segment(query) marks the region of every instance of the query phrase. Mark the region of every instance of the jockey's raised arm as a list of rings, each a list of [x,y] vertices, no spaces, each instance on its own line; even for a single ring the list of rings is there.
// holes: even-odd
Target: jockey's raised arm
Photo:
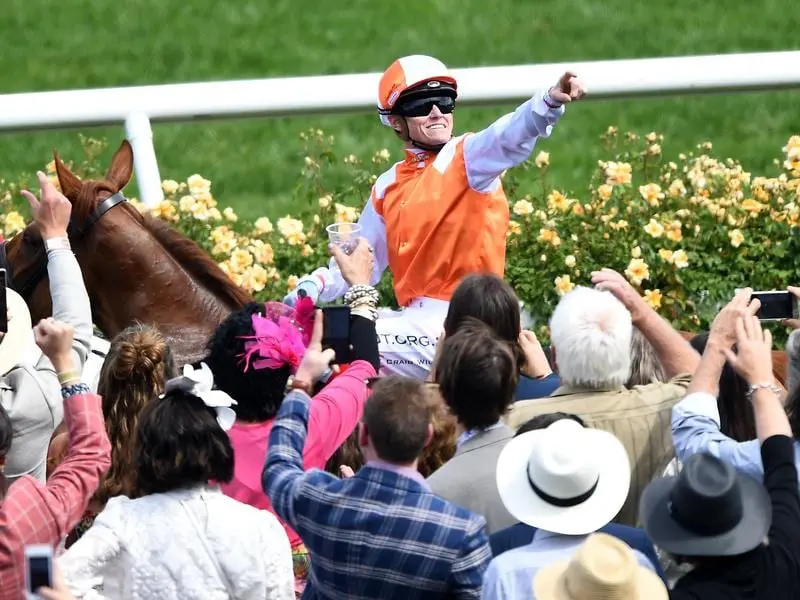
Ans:
[[[539,139],[549,137],[554,126],[565,111],[564,105],[554,103],[547,91],[538,93],[518,107],[515,111],[504,115],[482,131],[464,137],[464,158],[467,176],[470,186],[477,191],[487,192],[499,185],[497,178],[506,170],[522,163],[529,158]]]

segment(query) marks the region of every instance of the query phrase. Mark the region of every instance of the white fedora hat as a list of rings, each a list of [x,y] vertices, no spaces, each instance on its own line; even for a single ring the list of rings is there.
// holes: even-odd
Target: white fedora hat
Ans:
[[[13,367],[18,364],[25,353],[34,343],[30,313],[26,303],[18,293],[6,287],[6,298],[8,321],[8,330],[0,341],[0,376],[5,375]]]
[[[597,429],[585,428],[571,419],[562,419],[543,429],[524,433],[510,440],[499,456],[496,475],[498,491],[507,510],[521,522],[543,530],[566,535],[583,535],[591,533],[606,525],[617,515],[628,495],[630,483],[630,463],[624,446],[613,434]]]
[[[598,533],[589,536],[571,559],[550,564],[539,570],[534,579],[534,589],[536,600],[668,600],[668,590],[657,574],[638,564],[633,552],[624,542],[606,534]]]

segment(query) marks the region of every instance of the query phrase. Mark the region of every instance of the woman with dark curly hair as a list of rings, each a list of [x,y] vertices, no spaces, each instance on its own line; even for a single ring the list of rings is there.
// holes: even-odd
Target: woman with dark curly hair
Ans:
[[[133,453],[133,500],[122,495],[110,499],[91,527],[59,560],[66,584],[77,597],[90,596],[101,588],[103,597],[130,600],[160,597],[178,600],[212,600],[232,598],[243,600],[288,600],[294,597],[291,551],[286,534],[276,516],[232,500],[221,493],[216,484],[230,482],[234,471],[234,452],[226,432],[236,417],[230,407],[234,402],[226,393],[213,389],[213,377],[206,364],[198,372],[186,366],[183,376],[168,381],[165,394],[149,402],[140,413]]]
[[[229,433],[236,459],[232,480],[221,485],[223,493],[239,501],[264,510],[272,511],[272,504],[262,488],[262,474],[271,429],[291,377],[305,351],[304,335],[310,335],[311,329],[295,311],[280,303],[258,304],[253,303],[230,315],[218,328],[209,342],[206,361],[214,374],[216,385],[236,400],[236,421]],[[368,285],[374,256],[363,238],[351,256],[347,256],[334,247],[332,251],[338,262],[342,273],[352,286],[344,298],[351,308],[350,331],[351,356],[341,362],[350,362],[349,368],[334,378],[314,396],[310,411],[307,440],[304,451],[304,467],[324,469],[327,462],[351,434],[360,420],[368,393],[366,380],[375,376],[379,363],[375,322],[378,293]],[[308,567],[308,555],[298,534],[286,526],[295,559],[296,591],[302,591]]]

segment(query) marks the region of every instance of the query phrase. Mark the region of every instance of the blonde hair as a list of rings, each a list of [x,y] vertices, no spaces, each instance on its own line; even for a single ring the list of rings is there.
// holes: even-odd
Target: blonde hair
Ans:
[[[136,323],[122,331],[113,339],[99,376],[98,393],[102,398],[103,412],[112,449],[111,466],[96,492],[94,500],[102,505],[110,498],[122,495],[129,496],[133,493],[135,478],[133,463],[133,451],[136,430],[142,409],[153,399],[164,391],[165,382],[177,374],[171,349],[165,337],[156,328]]]

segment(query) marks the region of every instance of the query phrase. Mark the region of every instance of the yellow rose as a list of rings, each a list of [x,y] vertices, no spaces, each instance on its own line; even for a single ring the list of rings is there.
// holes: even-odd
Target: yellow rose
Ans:
[[[209,208],[205,204],[201,203],[197,203],[191,207],[191,215],[196,219],[201,221],[205,221],[210,219],[212,215]]]
[[[739,247],[743,243],[745,238],[740,229],[735,229],[728,232],[728,235],[730,239],[731,245],[735,248]]]
[[[299,281],[299,278],[295,275],[290,275],[287,279],[287,285],[288,291],[292,291],[296,288]]]
[[[640,258],[641,256],[641,250],[640,246],[636,246],[632,248],[631,253],[631,257],[634,258]]]
[[[186,182],[188,186],[191,195],[194,196],[210,194],[211,182],[198,174],[194,174],[188,178]]]
[[[335,221],[339,223],[351,223],[356,221],[358,217],[358,213],[355,208],[340,204],[335,204],[336,214]]]
[[[45,170],[46,174],[54,174],[56,173],[55,160],[52,160],[46,165]]]
[[[232,237],[224,238],[217,241],[212,249],[212,253],[216,255],[226,255],[230,253],[236,246],[236,240]]]
[[[681,222],[677,221],[673,221],[667,226],[666,235],[667,238],[674,242],[680,242],[682,239],[682,226]]]
[[[664,227],[654,219],[650,219],[649,223],[644,227],[645,232],[649,234],[652,238],[657,238],[664,234]]]
[[[260,234],[269,234],[273,232],[273,226],[269,218],[265,217],[259,217],[254,224],[254,230]]]
[[[532,204],[527,200],[523,199],[518,201],[513,205],[512,212],[516,215],[524,217],[532,214],[534,209]]]
[[[613,186],[606,183],[599,185],[597,191],[599,197],[604,201],[608,201],[611,197],[613,193]]]
[[[570,281],[570,276],[566,274],[555,278],[554,282],[556,291],[560,297],[567,293],[573,290],[576,285]]]
[[[184,195],[186,196],[181,197],[178,204],[180,211],[184,213],[191,213],[193,208],[197,204],[197,200],[193,196],[189,195]]]
[[[253,255],[248,250],[237,248],[232,252],[229,260],[233,272],[238,273],[242,273],[245,269],[253,264]]]
[[[215,207],[210,207],[212,208],[208,209],[210,219],[213,220],[221,220],[222,216],[219,210]]]
[[[748,212],[755,214],[759,213],[765,206],[753,199],[748,198],[742,201],[741,208]]]
[[[332,203],[332,199],[331,195],[326,195],[324,196],[323,196],[318,199],[318,203],[320,208],[324,209],[328,208],[331,204]]]
[[[644,293],[644,298],[648,305],[654,309],[657,309],[661,307],[662,299],[662,295],[659,289],[651,290],[647,289]]]
[[[668,191],[669,195],[673,198],[683,197],[687,194],[684,182],[680,179],[675,179],[669,186]]]
[[[555,190],[549,194],[547,199],[548,207],[551,211],[566,212],[569,208],[571,202],[562,192]]]
[[[649,278],[649,267],[645,261],[639,258],[633,258],[626,269],[625,274],[633,285],[640,285],[643,280]]]
[[[6,237],[10,237],[15,235],[25,229],[26,225],[25,220],[19,212],[15,211],[10,211],[5,216],[3,230]]]
[[[575,256],[571,255],[568,255],[565,259],[565,265],[570,268],[573,268],[576,264],[576,260]]]
[[[584,207],[580,204],[576,202],[572,206],[572,213],[577,216],[582,216],[584,213]]]
[[[684,250],[678,250],[673,253],[671,261],[678,269],[687,267],[689,264],[688,260],[688,256]]]
[[[231,222],[235,222],[239,219],[235,212],[231,207],[227,207],[223,210],[222,215],[226,218],[224,219],[231,221]]]
[[[260,240],[251,240],[251,244],[248,249],[254,256],[257,262],[268,265],[272,264],[274,260],[274,253],[271,245]]]
[[[267,279],[267,271],[259,264],[254,264],[247,269],[243,274],[243,278],[246,283],[246,287],[255,292],[260,292],[266,287]]]
[[[163,180],[162,183],[162,188],[163,192],[167,195],[171,195],[175,194],[178,190],[179,186],[178,182],[171,180]]]
[[[664,195],[659,185],[655,183],[650,183],[639,187],[639,192],[642,198],[652,206],[655,207],[659,206],[660,200],[664,198]]]
[[[608,162],[605,167],[606,183],[610,185],[623,185],[630,184],[632,180],[632,167],[629,163],[621,162]]]
[[[303,225],[302,221],[293,218],[289,216],[278,218],[277,225],[279,233],[285,238],[292,236],[296,236],[303,232]]]
[[[312,254],[313,250],[310,245],[306,244],[305,244],[301,250],[301,256],[306,257],[310,256]]]
[[[519,222],[515,221],[510,221],[509,224],[509,228],[508,235],[519,235],[521,232],[521,226]]]
[[[542,169],[550,164],[550,156],[548,152],[541,151],[537,155],[535,159],[535,164],[538,168]]]

